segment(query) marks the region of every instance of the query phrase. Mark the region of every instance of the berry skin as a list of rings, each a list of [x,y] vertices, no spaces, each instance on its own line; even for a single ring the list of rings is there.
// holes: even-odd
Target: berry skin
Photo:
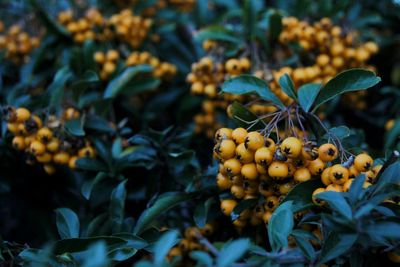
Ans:
[[[233,185],[231,188],[231,193],[234,197],[238,199],[242,199],[244,197],[245,193],[243,187],[238,185]]]
[[[393,262],[396,263],[400,263],[400,254],[399,254],[394,251],[390,251],[392,252],[388,252],[387,255],[388,259]]]
[[[331,167],[329,167],[325,169],[324,170],[321,175],[321,179],[322,183],[326,186],[330,185],[332,183],[330,179],[330,175]]]
[[[265,201],[264,205],[264,209],[267,210],[273,211],[277,206],[279,203],[279,201],[277,197],[275,196],[269,196]]]
[[[240,64],[239,60],[235,59],[228,59],[225,64],[225,68],[228,73],[232,75],[239,75],[241,73]]]
[[[240,174],[240,173],[242,166],[239,160],[232,158],[234,159],[230,159],[224,162],[224,167],[229,176],[234,176]]]
[[[229,178],[233,186],[234,185],[243,185],[243,177],[241,175],[238,175],[234,176],[230,176]]]
[[[254,153],[251,151],[246,149],[243,142],[236,147],[236,157],[241,163],[245,164],[253,162],[254,158]]]
[[[337,184],[332,184],[326,187],[326,191],[332,191],[339,192],[343,192],[342,186],[341,186]]]
[[[12,145],[16,150],[20,150],[21,151],[25,149],[25,141],[24,137],[20,136],[15,136],[12,141]]]
[[[264,223],[268,223],[272,215],[272,212],[270,211],[265,211],[265,212],[262,218],[264,222]]]
[[[272,162],[268,169],[268,174],[271,178],[279,180],[281,180],[287,177],[288,177],[288,172],[289,172],[287,164],[277,161],[273,161],[275,162]]]
[[[251,66],[251,63],[249,59],[244,57],[245,58],[241,58],[239,61],[240,67],[242,72],[249,70]]]
[[[232,131],[231,137],[235,142],[237,144],[244,143],[246,137],[248,133],[246,129],[242,128],[237,128]]]
[[[95,155],[95,151],[91,146],[87,146],[83,148],[78,151],[78,156],[83,158],[84,157],[93,158]]]
[[[217,178],[217,184],[219,188],[219,189],[224,190],[229,189],[232,185],[232,184],[229,178],[220,173],[218,173]]]
[[[265,182],[261,182],[258,189],[259,193],[263,195],[264,197],[268,197],[273,195],[274,193],[271,186],[267,183]]]
[[[29,119],[29,118],[31,114],[29,110],[25,108],[19,108],[15,110],[16,122],[21,123],[22,123]]]
[[[222,158],[220,159],[226,160],[234,157],[235,155],[236,147],[235,143],[231,140],[222,140],[216,147],[218,155]]]
[[[325,188],[317,188],[312,194],[312,200],[316,205],[320,206],[324,204],[324,201],[323,201],[319,199],[318,200],[317,194],[322,193],[326,191]]]
[[[254,132],[250,132],[246,135],[244,143],[246,148],[254,151],[260,148],[264,145],[264,138],[260,133],[253,131]]]
[[[325,167],[325,163],[319,158],[315,159],[317,160],[310,161],[308,166],[307,167],[312,175],[318,175],[322,174],[323,171]]]
[[[76,161],[80,158],[76,156],[72,156],[72,158],[71,156],[68,162],[68,167],[71,169],[75,169],[76,167]]]
[[[340,185],[344,184],[348,179],[349,177],[349,173],[348,169],[339,164],[338,164],[331,166],[330,174],[329,178],[333,184]]]
[[[58,152],[60,144],[60,141],[56,138],[51,139],[49,142],[48,142],[46,146],[46,150],[52,153]]]
[[[257,172],[262,175],[268,174],[267,173],[267,166],[262,165],[258,164],[256,164]]]
[[[343,185],[343,191],[345,192],[349,191],[350,188],[352,183],[354,180],[355,179],[348,179]]]
[[[269,149],[272,153],[274,153],[276,149],[276,145],[273,139],[270,138],[266,138],[264,142],[265,147]]]
[[[309,170],[307,168],[303,167],[298,169],[297,169],[295,173],[294,174],[294,180],[297,182],[303,182],[307,181],[311,179],[311,174]]]
[[[257,171],[256,164],[254,163],[250,163],[248,164],[244,164],[241,169],[241,173],[242,175],[245,179],[254,180],[258,177],[258,173]]]
[[[286,156],[290,158],[296,158],[300,155],[302,148],[302,143],[298,138],[294,137],[288,137],[282,142],[281,147],[282,153]]]
[[[319,155],[318,150],[315,148],[303,147],[301,153],[301,157],[306,160],[311,161],[317,159]]]
[[[268,165],[272,162],[273,157],[273,153],[267,148],[266,147],[262,147],[258,149],[257,150],[255,153],[255,159],[256,163],[266,167]]]
[[[220,128],[215,134],[215,141],[221,141],[225,139],[231,139],[232,133],[233,133],[232,129],[226,128]]]
[[[37,135],[38,140],[44,143],[46,143],[50,141],[52,139],[53,135],[52,131],[49,128],[45,127],[38,130]]]
[[[351,165],[349,168],[349,178],[353,178],[357,177],[360,173],[356,168],[354,165]]]
[[[56,171],[53,165],[47,164],[46,163],[43,167],[45,171],[48,175],[53,175],[55,172]]]
[[[62,151],[57,153],[53,156],[53,160],[56,164],[65,165],[69,163],[70,156],[69,155],[67,152]]]
[[[37,161],[41,163],[49,163],[52,159],[52,155],[49,153],[46,152],[41,155],[38,155],[36,158]]]
[[[356,156],[354,160],[354,165],[356,169],[360,172],[365,172],[372,168],[373,164],[373,159],[368,155],[364,153]]]
[[[100,64],[104,64],[105,60],[105,54],[102,52],[96,52],[94,55],[94,59],[96,63]]]
[[[289,182],[287,183],[286,183],[279,185],[279,192],[281,195],[285,195],[293,188],[294,184],[293,182]]]
[[[45,152],[46,148],[44,144],[39,141],[35,140],[37,141],[33,141],[30,146],[30,151],[33,155],[37,156],[43,154]]]
[[[221,209],[222,212],[227,216],[229,216],[238,203],[235,200],[231,199],[226,199],[222,200],[220,205]]]
[[[15,135],[16,134],[18,133],[18,123],[9,123],[11,122],[7,123],[7,130]]]
[[[326,162],[330,162],[336,159],[338,155],[337,147],[332,144],[327,143],[320,146],[318,150],[319,157],[322,161]]]

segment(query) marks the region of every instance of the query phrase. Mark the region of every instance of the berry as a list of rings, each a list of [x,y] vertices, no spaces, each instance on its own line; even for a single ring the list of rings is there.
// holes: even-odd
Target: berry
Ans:
[[[321,193],[325,192],[325,188],[317,188],[312,194],[312,200],[316,205],[320,206],[324,204],[324,201],[320,200],[317,196],[320,192]]]
[[[307,167],[310,171],[311,175],[321,175],[325,167],[325,163],[319,158],[315,159],[317,160],[310,161],[308,166]]]
[[[15,136],[12,141],[12,145],[16,150],[20,150],[21,151],[25,149],[25,141],[24,137],[20,136]]]
[[[341,185],[345,183],[348,179],[349,177],[349,173],[348,169],[339,164],[336,164],[331,167],[330,173],[329,177],[332,183],[336,185]]]
[[[273,153],[267,148],[266,147],[262,147],[256,150],[258,151],[255,152],[255,156],[254,156],[256,163],[266,167],[268,165],[272,162],[273,157]]]
[[[217,131],[215,134],[215,140],[216,142],[221,141],[225,139],[231,139],[233,133],[232,129],[226,128],[222,128],[218,130]]]
[[[15,110],[15,112],[16,122],[21,123],[22,123],[29,119],[30,115],[31,115],[30,111],[25,108],[19,108]]]
[[[245,164],[253,162],[254,158],[254,153],[250,150],[246,149],[244,143],[240,143],[236,148],[236,157],[241,163]]]
[[[273,161],[275,162],[272,162],[268,169],[268,174],[271,178],[279,180],[281,180],[287,177],[289,172],[287,164],[277,161]]]
[[[297,182],[303,182],[307,181],[311,179],[311,174],[308,168],[303,167],[296,170],[293,176],[294,176],[294,180]]]
[[[237,175],[240,173],[242,166],[239,160],[233,158],[224,162],[224,167],[229,176],[233,176]]]
[[[43,154],[45,152],[46,148],[44,144],[39,141],[35,140],[37,141],[33,141],[30,145],[30,151],[32,154],[37,156]]]
[[[290,158],[296,158],[300,155],[302,148],[302,143],[298,138],[294,137],[288,137],[282,142],[281,146],[281,150],[284,155]]]
[[[253,180],[257,178],[258,176],[257,167],[256,169],[256,164],[252,163],[248,163],[250,164],[244,164],[241,169],[241,173],[244,178],[246,179]]]
[[[254,132],[250,132],[246,135],[244,143],[246,148],[254,151],[263,146],[264,144],[264,138],[260,133],[253,131]]]
[[[248,133],[246,129],[242,128],[237,128],[232,131],[231,137],[235,142],[237,144],[244,143],[246,137]]]
[[[332,144],[324,144],[320,146],[318,150],[319,157],[322,161],[326,162],[330,162],[336,159],[338,155],[337,147]]]
[[[222,200],[220,205],[221,209],[222,212],[227,216],[229,216],[238,203],[235,200],[231,199],[226,199]]]
[[[45,127],[38,130],[37,135],[38,140],[44,143],[46,143],[51,140],[52,136],[53,138],[53,134],[52,132],[49,128]]]
[[[354,160],[354,165],[356,169],[360,172],[365,172],[371,169],[373,165],[373,159],[367,154],[363,153],[356,156]]]

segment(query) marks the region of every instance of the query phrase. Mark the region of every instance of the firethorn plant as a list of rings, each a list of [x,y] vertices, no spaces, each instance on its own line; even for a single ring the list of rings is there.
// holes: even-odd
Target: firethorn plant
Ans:
[[[0,5],[0,266],[78,266],[89,267],[131,266],[146,267],[194,266],[230,267],[296,266],[397,266],[400,262],[400,90],[399,43],[400,7],[398,1],[350,0],[343,1],[175,0],[111,0],[105,1],[5,0]]]

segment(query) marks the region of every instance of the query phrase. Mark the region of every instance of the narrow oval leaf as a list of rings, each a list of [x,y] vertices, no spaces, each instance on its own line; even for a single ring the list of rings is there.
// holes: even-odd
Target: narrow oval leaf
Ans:
[[[235,122],[240,126],[246,128],[251,127],[247,130],[251,131],[263,129],[266,125],[265,124],[262,120],[259,120],[257,116],[245,107],[245,106],[238,102],[233,102],[230,106],[230,112],[232,113],[232,117]],[[255,125],[253,122],[256,122]],[[250,125],[254,124],[253,126]]]
[[[301,86],[298,91],[298,97],[299,103],[303,110],[307,112],[310,110],[320,90],[321,86],[321,84],[306,84],[302,86]]]
[[[178,233],[175,231],[168,231],[168,232],[162,235],[155,245],[154,250],[155,251],[154,258],[154,262],[155,266],[162,266],[169,251],[178,241]]]
[[[254,93],[259,95],[263,100],[270,101],[283,109],[285,106],[281,101],[270,89],[266,82],[263,80],[251,75],[240,75],[240,76],[230,79],[224,82],[222,86],[222,92],[230,93],[235,94],[247,94]]]
[[[159,196],[152,206],[145,210],[140,216],[134,229],[134,234],[139,234],[150,227],[152,222],[160,215],[176,205],[193,197],[193,194],[189,194],[178,192],[170,192]]]
[[[56,214],[56,223],[59,234],[62,239],[75,238],[79,237],[79,231],[80,225],[78,217],[71,209],[67,208],[59,208],[55,210]]]
[[[122,226],[124,217],[125,202],[126,196],[126,192],[125,185],[127,181],[128,180],[125,180],[122,182],[112,191],[109,209],[109,214],[113,233],[117,233],[121,231]]]
[[[221,250],[218,256],[217,261],[217,266],[220,267],[226,267],[231,266],[237,261],[241,259],[250,247],[250,243],[248,239],[238,239],[236,240],[224,245]]]
[[[278,251],[283,248],[288,248],[288,237],[293,229],[294,223],[292,205],[292,201],[288,201],[283,203],[274,211],[268,224],[268,237],[273,251]]]
[[[318,194],[318,198],[327,202],[332,209],[343,216],[348,220],[352,220],[352,212],[351,208],[343,196],[343,194],[339,192],[329,191]]]
[[[342,72],[337,75],[328,82],[321,90],[317,97],[314,110],[316,110],[319,106],[328,101],[339,95],[344,93],[353,91],[364,90],[372,87],[382,80],[373,72],[365,69],[351,69]]]
[[[289,192],[283,200],[283,202],[290,201],[294,202],[293,203],[293,207],[292,208],[294,212],[299,211],[304,209],[308,207],[312,207],[314,205],[312,201],[312,197],[311,197],[314,190],[318,188],[323,186],[323,185],[320,179],[316,179],[314,180],[310,180],[303,183],[301,183],[297,185],[290,191]]]
[[[321,257],[320,264],[324,263],[337,257],[341,255],[350,249],[355,242],[357,240],[358,236],[357,234],[340,234],[331,232],[328,236],[323,245],[321,253]]]
[[[216,40],[234,43],[240,43],[241,41],[240,39],[234,36],[234,33],[221,26],[210,26],[198,32],[195,38],[199,40],[199,41],[210,40]]]
[[[152,71],[152,67],[149,65],[136,65],[138,66],[133,66],[128,68],[119,75],[112,80],[107,86],[103,96],[104,99],[112,98],[116,96],[122,91],[123,91],[125,86],[127,86],[130,81],[139,73],[143,73],[150,72]]]
[[[280,77],[279,80],[279,84],[284,93],[288,95],[290,97],[295,100],[297,100],[297,96],[295,88],[292,80],[288,74],[286,73]]]

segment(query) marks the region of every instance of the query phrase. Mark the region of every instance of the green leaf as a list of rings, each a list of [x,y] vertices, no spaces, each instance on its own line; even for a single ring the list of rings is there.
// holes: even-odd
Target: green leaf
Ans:
[[[384,150],[386,150],[391,149],[395,142],[399,140],[400,132],[400,119],[396,119],[394,123],[394,125],[389,131],[385,133],[384,138]]]
[[[154,262],[155,266],[162,266],[169,251],[178,241],[178,233],[175,231],[169,231],[164,234],[160,238],[155,245],[154,250],[155,251],[154,256]]]
[[[112,153],[113,158],[119,158],[121,157],[122,149],[122,142],[121,138],[117,138],[113,143],[111,151]]]
[[[71,90],[78,91],[82,91],[93,85],[100,83],[100,80],[98,76],[95,71],[89,70],[83,74],[83,76],[76,81],[71,84]]]
[[[311,180],[301,183],[300,183],[293,188],[292,189],[286,196],[283,200],[282,202],[291,201],[292,201],[293,205],[292,209],[296,212],[304,209],[310,207],[314,206],[313,202],[312,201],[312,197],[311,197],[314,190],[318,188],[323,187],[323,185],[320,179],[314,179],[316,180]]]
[[[55,210],[56,214],[56,221],[57,227],[59,234],[62,239],[74,238],[79,237],[79,231],[80,225],[78,217],[71,209],[65,208],[59,208]]]
[[[151,223],[163,213],[178,204],[184,201],[191,199],[193,196],[193,194],[188,194],[180,192],[169,192],[161,195],[156,199],[153,205],[145,210],[140,216],[134,229],[134,234],[139,234],[150,227],[151,227]]]
[[[315,251],[313,247],[308,240],[301,236],[297,236],[295,235],[294,237],[297,245],[301,250],[306,258],[311,261],[315,258]]]
[[[253,123],[247,123],[258,120],[259,121],[247,130],[251,131],[263,129],[266,126],[263,121],[258,119],[258,117],[245,107],[245,106],[238,102],[233,102],[230,106],[230,110],[232,114],[233,120],[241,127],[248,128]]]
[[[280,77],[279,80],[279,84],[284,93],[288,95],[290,97],[295,100],[297,100],[297,96],[295,88],[292,80],[288,74],[286,73]]]
[[[271,41],[274,41],[278,39],[281,32],[283,28],[282,21],[282,16],[279,12],[275,11],[273,11],[273,12],[269,17],[269,37]]]
[[[203,251],[192,251],[190,254],[190,256],[193,260],[202,266],[212,266],[213,264],[213,260],[211,256],[207,253]]]
[[[109,260],[107,257],[107,250],[106,243],[101,240],[89,246],[89,248],[81,254],[81,255],[84,260],[82,264],[82,267],[105,267],[109,266]]]
[[[250,247],[250,243],[248,239],[238,239],[224,245],[221,250],[218,256],[217,261],[217,267],[227,267],[231,266],[237,261],[241,259]]]
[[[91,193],[94,187],[101,181],[108,177],[108,175],[107,174],[103,172],[99,172],[93,180],[87,181],[83,184],[81,189],[81,193],[85,198],[85,199],[89,200],[90,198]]]
[[[245,38],[251,40],[254,38],[255,34],[257,17],[258,10],[257,9],[258,0],[245,0],[244,2],[243,15],[243,24],[246,31],[246,34],[247,38]]]
[[[233,43],[240,43],[241,39],[235,36],[234,32],[232,32],[223,27],[219,26],[210,26],[198,32],[195,36],[196,39],[200,41],[208,40],[212,40],[223,41]]]
[[[238,205],[234,208],[231,214],[231,217],[232,221],[233,221],[239,218],[240,214],[245,210],[253,207],[258,203],[258,199],[256,198],[250,198],[252,199],[248,199],[240,201]]]
[[[393,240],[399,240],[400,238],[400,221],[397,217],[397,221],[385,221],[387,220],[376,221],[372,223],[366,227],[365,231],[371,234],[369,235],[381,236],[381,237]]]
[[[343,194],[339,192],[329,191],[328,191],[318,194],[318,198],[327,202],[331,208],[335,211],[340,214],[348,220],[350,221],[352,218],[352,212],[351,208],[343,196]]]
[[[65,85],[67,82],[72,76],[71,70],[70,70],[68,66],[67,66],[58,70],[54,77],[53,81],[52,82],[48,87],[47,91],[49,95],[50,101],[50,107],[60,107],[61,105],[64,93],[64,89]]]
[[[368,89],[372,87],[382,80],[378,77],[377,77],[375,73],[371,71],[363,69],[351,69],[342,72],[337,75],[328,82],[320,91],[315,101],[315,106],[314,111],[321,105],[326,102],[341,94],[348,92]]]
[[[329,134],[335,136],[342,141],[346,138],[350,136],[351,134],[351,133],[350,129],[346,126],[341,126],[337,127],[334,127],[329,129]],[[329,140],[329,136],[330,135],[326,134],[322,137],[325,140]]]
[[[283,203],[274,211],[268,224],[268,236],[271,247],[274,251],[278,251],[283,248],[288,248],[288,238],[292,230],[294,225],[292,205],[292,201],[287,201]]]
[[[128,84],[134,78],[140,73],[148,73],[152,71],[154,69],[149,65],[136,65],[138,66],[133,66],[128,68],[119,75],[112,80],[107,86],[103,96],[106,99],[113,98],[123,91]]]
[[[126,243],[126,240],[122,238],[118,237],[110,236],[96,236],[98,237],[82,238],[77,238],[65,239],[57,241],[54,245],[53,253],[57,254],[70,253],[78,252],[86,250],[89,246],[99,241],[103,241],[109,246],[121,245]]]
[[[112,191],[111,195],[109,211],[110,219],[113,233],[117,233],[121,231],[122,226],[124,217],[125,202],[126,196],[126,190],[125,185],[127,181],[128,180],[124,180]]]
[[[358,236],[357,234],[347,234],[332,232],[330,232],[322,247],[321,255],[320,264],[327,262],[339,256],[341,256],[347,252],[352,247],[356,240],[357,240]]]
[[[263,100],[270,101],[282,108],[285,108],[284,104],[280,100],[270,89],[265,81],[254,76],[250,75],[240,75],[240,76],[230,79],[224,82],[222,86],[222,92],[230,93],[235,94],[246,94],[255,93],[259,95]]]
[[[199,203],[194,212],[194,220],[197,226],[201,228],[203,228],[207,222],[208,216],[209,211],[211,206],[216,203],[215,199],[212,197],[205,201],[205,203]]]
[[[83,128],[85,119],[85,116],[81,116],[80,118],[66,121],[65,126],[65,130],[70,134],[74,136],[81,136],[79,137],[85,136],[85,132]]]
[[[302,108],[305,112],[309,112],[320,90],[321,86],[321,84],[305,84],[299,88],[298,93],[299,103]]]
[[[95,171],[101,171],[105,172],[109,170],[108,169],[106,165],[100,161],[95,159],[87,158],[79,158],[76,163],[78,169],[84,170]]]

